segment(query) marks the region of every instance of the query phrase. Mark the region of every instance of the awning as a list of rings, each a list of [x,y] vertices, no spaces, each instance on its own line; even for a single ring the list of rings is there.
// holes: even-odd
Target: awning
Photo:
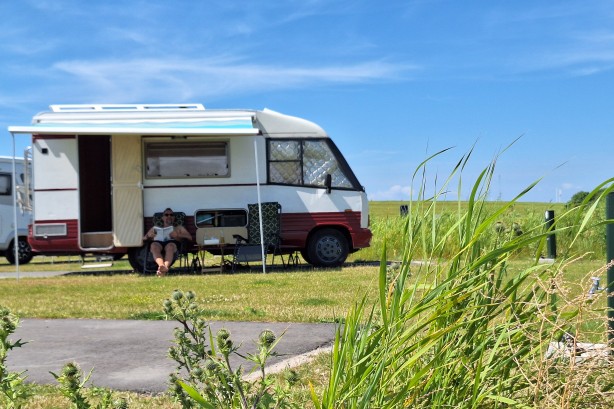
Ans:
[[[95,120],[84,122],[57,121],[26,126],[11,126],[7,129],[14,134],[130,134],[151,135],[254,135],[259,133],[259,129],[253,127],[252,117],[235,118],[203,118],[179,121],[151,120],[139,120],[105,121]]]

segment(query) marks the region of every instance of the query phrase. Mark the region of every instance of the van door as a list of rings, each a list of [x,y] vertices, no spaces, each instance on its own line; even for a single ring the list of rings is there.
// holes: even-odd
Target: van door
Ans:
[[[144,233],[143,218],[142,164],[141,135],[112,135],[112,145],[113,171],[112,175],[113,219],[113,239],[115,247],[128,247],[141,246]]]
[[[112,245],[110,233],[111,229],[111,195],[110,172],[111,163],[110,152],[110,137],[106,135],[86,135],[78,137],[78,154],[79,160],[78,164],[79,186],[79,211],[80,243],[82,248],[108,248]]]

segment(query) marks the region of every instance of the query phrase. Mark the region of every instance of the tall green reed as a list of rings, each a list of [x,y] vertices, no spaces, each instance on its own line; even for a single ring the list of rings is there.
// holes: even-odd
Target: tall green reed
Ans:
[[[438,201],[457,179],[459,196],[462,186],[462,174],[471,156],[471,152],[461,158],[448,177],[432,197],[426,197],[426,169],[428,162],[442,151],[423,162],[414,173],[412,185],[418,184],[418,199],[410,202],[408,216],[403,219],[399,270],[387,269],[387,243],[383,242],[379,276],[379,305],[371,306],[363,299],[347,314],[344,327],[338,330],[333,349],[329,384],[319,397],[312,391],[312,400],[317,409],[332,408],[465,407],[469,408],[538,407],[543,398],[541,383],[549,363],[545,356],[546,348],[568,329],[570,316],[563,318],[559,310],[558,285],[562,268],[572,255],[571,248],[587,231],[601,224],[592,220],[597,206],[585,204],[560,216],[555,233],[563,232],[569,236],[569,246],[555,265],[539,263],[549,233],[542,221],[524,230],[502,228],[501,219],[537,182],[531,184],[511,201],[499,203],[495,208],[487,201],[497,158],[474,181],[467,204],[459,201],[455,215],[442,218],[438,211]],[[509,260],[518,253],[529,254],[532,262],[520,271],[509,271]]]

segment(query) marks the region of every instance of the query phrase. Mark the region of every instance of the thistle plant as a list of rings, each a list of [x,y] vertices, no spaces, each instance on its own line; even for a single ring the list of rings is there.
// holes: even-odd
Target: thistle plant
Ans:
[[[7,355],[10,350],[23,346],[25,343],[20,340],[14,341],[9,340],[9,336],[14,333],[19,324],[19,319],[7,309],[0,306],[0,403],[7,409],[19,408],[31,394],[24,384],[25,379],[24,372],[20,373],[10,372],[6,366]]]
[[[183,292],[175,289],[170,298],[163,302],[165,316],[178,322],[182,325],[174,330],[175,344],[169,350],[169,355],[177,364],[176,371],[170,375],[171,392],[183,408],[201,407],[206,408],[290,408],[295,406],[287,401],[289,383],[282,386],[265,373],[266,360],[275,355],[274,349],[279,340],[272,331],[266,330],[262,331],[257,342],[258,352],[254,354],[241,354],[238,347],[232,340],[230,331],[222,328],[214,335],[208,323],[202,319],[202,312],[197,303],[195,294],[191,291]],[[242,365],[235,369],[231,366],[230,357],[235,354],[253,363],[259,376],[253,381],[245,380]]]
[[[60,385],[60,391],[71,403],[73,409],[128,409],[128,402],[124,399],[113,400],[111,392],[107,390],[103,391],[97,390],[102,396],[99,403],[94,406],[86,396],[86,385],[92,375],[93,369],[83,379],[83,372],[77,363],[71,362],[65,365],[59,375],[50,372]]]
[[[512,201],[499,203],[494,209],[486,204],[497,158],[477,177],[466,205],[459,202],[457,214],[441,230],[438,199],[450,191],[451,182],[458,176],[458,196],[461,196],[461,174],[471,155],[462,158],[435,194],[427,198],[425,176],[428,159],[415,172],[413,185],[418,184],[419,199],[411,202],[408,216],[403,219],[403,242],[401,264],[394,270],[387,269],[386,244],[383,245],[379,276],[379,304],[371,306],[362,298],[347,315],[344,327],[338,329],[332,353],[329,383],[319,397],[312,389],[312,401],[317,409],[347,408],[452,407],[459,408],[572,407],[564,378],[569,372],[556,367],[545,356],[546,350],[570,324],[569,306],[562,303],[561,279],[566,263],[573,258],[573,243],[597,224],[590,221],[595,207],[569,210],[558,219],[556,230],[568,232],[570,247],[562,249],[563,256],[554,264],[541,264],[539,259],[550,231],[543,225],[505,228],[499,221],[537,182],[530,185]],[[593,400],[582,403],[583,393],[575,393],[574,407],[599,407],[610,404],[614,380],[611,373],[592,385],[599,385],[599,391],[590,395]],[[519,252],[532,252],[532,262],[518,271],[510,269],[510,259]],[[557,397],[547,401],[542,394],[545,390],[556,391]],[[593,375],[581,383],[587,389],[597,376]],[[611,179],[604,184],[611,190]],[[586,309],[587,303],[580,303],[579,307]],[[540,406],[546,400],[549,406]]]

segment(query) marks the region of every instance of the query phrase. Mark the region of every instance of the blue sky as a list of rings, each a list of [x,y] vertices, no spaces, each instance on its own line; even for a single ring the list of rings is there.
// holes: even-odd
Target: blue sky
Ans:
[[[4,128],[0,156],[13,154],[8,125],[29,125],[32,116],[53,104],[92,103],[166,103],[199,102],[210,108],[266,108],[312,120],[324,128],[339,146],[372,200],[409,200],[412,172],[429,154],[453,146],[452,150],[429,163],[429,186],[446,177],[461,156],[476,144],[473,156],[463,175],[463,198],[480,171],[513,140],[521,138],[498,158],[490,198],[509,200],[537,178],[544,178],[523,200],[565,203],[577,191],[588,191],[612,176],[614,145],[614,114],[611,99],[614,94],[614,2],[605,0],[563,1],[474,1],[440,0],[336,1],[332,0],[270,1],[160,1],[1,0],[0,65],[0,128]],[[30,143],[25,136],[16,138],[18,154]]]

